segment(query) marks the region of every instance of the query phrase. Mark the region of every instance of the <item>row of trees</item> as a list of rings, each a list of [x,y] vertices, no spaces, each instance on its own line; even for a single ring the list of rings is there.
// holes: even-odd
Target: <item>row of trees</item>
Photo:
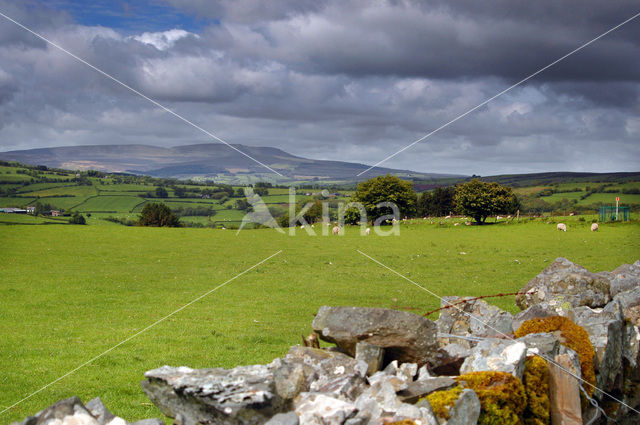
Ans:
[[[513,214],[521,207],[518,199],[512,188],[495,183],[486,182],[476,179],[453,187],[443,188],[437,188],[431,193],[426,192],[418,196],[413,190],[411,182],[405,181],[390,175],[373,178],[359,184],[352,198],[352,202],[357,202],[363,205],[366,211],[368,220],[374,221],[380,217],[394,213],[392,207],[379,205],[386,202],[393,203],[398,209],[401,217],[430,216],[440,216],[447,215],[454,211],[472,217],[477,223],[481,224],[485,222],[487,217],[500,214]],[[359,211],[355,209],[350,209],[346,217],[347,221],[353,221],[359,219]]]

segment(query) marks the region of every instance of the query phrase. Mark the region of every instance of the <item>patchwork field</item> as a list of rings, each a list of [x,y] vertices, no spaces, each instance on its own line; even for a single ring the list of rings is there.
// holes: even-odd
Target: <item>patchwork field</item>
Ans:
[[[311,237],[298,228],[294,237],[270,230],[232,231],[208,229],[127,227],[105,222],[92,214],[88,226],[18,224],[1,228],[0,277],[0,409],[4,409],[212,289],[219,289],[28,399],[0,417],[2,424],[20,419],[60,399],[76,394],[85,400],[99,395],[113,412],[129,420],[160,415],[138,387],[144,371],[166,364],[196,367],[222,367],[267,362],[279,356],[309,332],[314,313],[324,304],[409,308],[417,314],[439,307],[439,300],[359,254],[358,249],[439,295],[480,295],[516,291],[560,255],[595,271],[608,270],[640,258],[640,223],[601,224],[600,232],[589,232],[590,221],[568,221],[568,232],[559,232],[543,221],[482,226],[440,226],[423,221],[401,226],[400,237],[360,236],[357,228],[347,228],[345,237]],[[513,312],[513,297],[488,300]],[[232,281],[235,276],[281,250],[278,255]],[[4,214],[14,220],[43,220],[37,218]]]

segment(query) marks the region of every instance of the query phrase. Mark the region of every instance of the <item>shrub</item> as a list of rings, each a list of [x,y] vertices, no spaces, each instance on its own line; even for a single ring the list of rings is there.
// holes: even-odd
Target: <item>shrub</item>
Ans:
[[[70,225],[71,224],[74,224],[85,225],[86,223],[85,217],[81,214],[79,212],[75,212],[69,220]]]
[[[164,227],[179,227],[180,223],[179,219],[171,210],[168,206],[162,203],[149,203],[144,206],[138,223],[143,226]]]

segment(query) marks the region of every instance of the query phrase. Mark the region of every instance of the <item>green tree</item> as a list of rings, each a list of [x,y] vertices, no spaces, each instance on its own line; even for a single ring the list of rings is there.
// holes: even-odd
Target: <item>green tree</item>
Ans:
[[[519,207],[519,202],[511,187],[501,185],[494,182],[484,182],[477,179],[474,179],[466,183],[456,186],[455,195],[455,201],[458,211],[463,214],[471,216],[479,224],[485,223],[486,217],[497,214],[507,214],[514,213]]]
[[[149,203],[144,206],[138,223],[142,226],[165,227],[179,227],[180,223],[179,219],[165,203]]]
[[[187,193],[186,192],[186,188],[180,186],[176,186],[175,188],[174,186],[174,193],[176,197],[182,198],[186,197]]]
[[[385,176],[379,176],[360,183],[353,195],[351,201],[361,203],[364,207],[367,213],[367,219],[373,221],[384,215],[394,214],[392,208],[388,207],[376,207],[379,203],[387,202],[395,204],[398,208],[401,216],[413,216],[416,208],[417,195],[412,188],[412,183],[388,174]]]
[[[455,209],[455,187],[448,187],[444,188],[440,187],[436,187],[432,192],[424,192],[418,197],[417,206],[417,214],[420,216],[445,216],[450,214]]]
[[[74,224],[85,225],[86,223],[85,217],[83,215],[76,211],[69,220],[70,225],[71,224]]]
[[[158,198],[166,198],[168,197],[168,193],[166,189],[164,187],[160,186],[156,188],[155,195]]]

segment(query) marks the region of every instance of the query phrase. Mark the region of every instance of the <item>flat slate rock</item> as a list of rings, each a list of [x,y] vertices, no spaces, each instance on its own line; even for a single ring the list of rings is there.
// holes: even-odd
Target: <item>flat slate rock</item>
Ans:
[[[416,314],[388,309],[355,307],[333,307],[323,306],[319,310],[312,324],[313,330],[318,333],[321,339],[334,343],[354,357],[357,343],[362,341],[385,349],[385,361],[397,360],[403,363],[433,364],[436,359],[437,344],[436,333],[436,326],[432,321]]]
[[[276,392],[272,365],[254,365],[252,366],[240,366],[229,370],[220,368],[210,369],[193,369],[185,367],[173,367],[165,366],[144,373],[146,380],[141,383],[143,390],[151,400],[164,414],[175,419],[181,425],[195,425],[205,423],[214,423],[222,425],[255,425],[263,423],[284,409],[285,401]]]

